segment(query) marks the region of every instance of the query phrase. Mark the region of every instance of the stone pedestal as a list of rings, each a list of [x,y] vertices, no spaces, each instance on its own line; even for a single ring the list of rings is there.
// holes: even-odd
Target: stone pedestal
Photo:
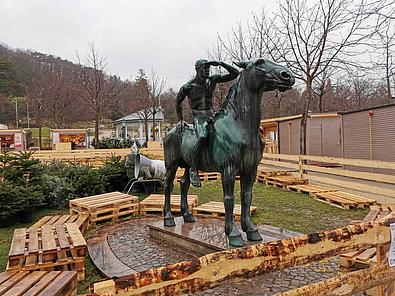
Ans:
[[[193,252],[201,255],[224,250],[230,248],[224,230],[224,220],[204,217],[195,217],[196,221],[193,223],[184,223],[182,216],[175,218],[176,226],[174,227],[165,227],[163,224],[163,220],[161,220],[148,224],[149,230],[151,237],[169,242],[170,243],[192,251]],[[241,232],[243,237],[247,244],[262,243],[279,240],[300,235],[300,233],[294,232],[279,228],[267,225],[256,225],[263,238],[262,242],[247,242],[246,239],[245,233]],[[241,231],[241,227],[239,223],[237,223],[237,228]]]

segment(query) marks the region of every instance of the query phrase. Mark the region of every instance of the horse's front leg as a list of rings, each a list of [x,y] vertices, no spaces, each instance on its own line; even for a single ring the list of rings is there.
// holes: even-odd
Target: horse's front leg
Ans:
[[[234,219],[233,215],[234,209],[234,194],[235,176],[236,174],[234,166],[228,165],[222,173],[222,184],[224,196],[225,216],[225,232],[227,236],[229,241],[229,245],[236,247],[240,247],[244,246],[244,242],[240,233],[237,229],[234,223]]]
[[[253,186],[256,176],[256,170],[250,170],[247,174],[243,174],[241,177],[241,218],[241,226],[243,231],[246,232],[247,238],[250,241],[261,241],[262,237],[254,225],[251,220],[250,213],[250,208],[252,200],[252,190]]]
[[[176,173],[178,167],[176,166],[172,166],[170,167],[166,167],[166,172],[164,190],[165,194],[164,213],[164,226],[169,227],[174,227],[175,223],[174,218],[171,212],[171,195],[173,188],[173,184]]]
[[[190,168],[186,166],[185,171],[180,183],[181,195],[181,203],[180,205],[181,213],[183,216],[184,222],[195,222],[195,219],[189,209],[188,202],[187,198],[190,185]]]

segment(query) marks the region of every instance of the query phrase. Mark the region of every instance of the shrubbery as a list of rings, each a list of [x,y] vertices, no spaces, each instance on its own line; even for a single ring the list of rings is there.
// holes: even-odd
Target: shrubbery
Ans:
[[[140,148],[140,143],[137,141],[133,139],[126,139],[109,137],[107,138],[101,139],[99,143],[97,145],[93,140],[92,145],[97,149],[106,149],[125,148],[131,148],[135,142],[138,148]]]
[[[18,154],[12,154],[8,152],[0,153],[0,173],[2,178],[0,184],[0,224],[7,224],[6,221],[13,217],[22,215],[26,212],[31,212],[43,206],[53,208],[67,208],[69,199],[99,194],[106,192],[117,191],[122,191],[128,181],[125,166],[125,158],[117,156],[111,156],[100,169],[96,169],[90,166],[84,165],[65,164],[59,161],[53,161],[46,165],[41,164],[38,160],[34,159],[34,154],[30,152],[22,152]]]

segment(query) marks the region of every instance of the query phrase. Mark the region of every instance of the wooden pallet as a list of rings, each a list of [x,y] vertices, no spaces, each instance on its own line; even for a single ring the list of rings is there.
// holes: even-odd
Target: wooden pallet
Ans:
[[[199,179],[202,181],[208,181],[217,180],[221,180],[221,174],[217,172],[199,172]],[[178,170],[176,176],[175,180],[178,182],[180,182],[184,174],[184,170]]]
[[[60,225],[68,223],[76,223],[82,233],[85,231],[88,225],[89,221],[89,215],[54,215],[50,216],[45,216],[38,221],[29,228],[39,228],[43,226],[44,225]]]
[[[356,208],[363,208],[370,205],[377,203],[375,200],[371,199],[340,191],[336,191],[334,192],[328,192],[316,193],[313,197],[322,202],[345,209]]]
[[[381,219],[389,215],[394,212],[395,212],[395,205],[372,205],[371,204],[369,213],[367,214],[361,222],[365,222],[372,221],[379,219]]]
[[[82,198],[75,199],[69,201],[70,214],[80,214],[78,215],[87,214],[89,217],[89,224],[94,225],[98,222],[111,220],[116,222],[119,218],[134,215],[138,215],[139,211],[139,206],[138,197],[118,192],[113,192]]]
[[[290,172],[285,170],[274,170],[258,169],[256,180],[256,181],[261,183],[265,183],[265,179],[268,177],[281,176],[286,176],[290,175]]]
[[[165,196],[162,194],[151,194],[142,201],[140,203],[140,214],[147,214],[148,212],[153,213],[162,213],[165,199]],[[179,195],[171,195],[171,208],[172,212],[180,212],[180,208],[181,196]],[[198,195],[188,195],[187,200],[188,198],[188,205],[190,210],[197,205],[198,201]]]
[[[193,208],[193,214],[196,215],[208,216],[216,218],[221,218],[225,216],[225,208],[223,202],[217,202],[211,201],[209,202]],[[241,205],[237,204],[235,204],[234,211],[234,216],[236,220],[240,220],[241,214]],[[253,206],[250,207],[250,212],[251,214],[255,214],[257,210],[257,208]]]
[[[314,195],[318,193],[331,192],[336,192],[337,190],[324,187],[316,185],[310,184],[302,184],[300,185],[289,185],[288,184],[287,189],[291,191],[295,191],[299,193],[306,193],[310,195]]]
[[[300,178],[290,175],[284,175],[282,176],[277,176],[265,177],[265,183],[266,185],[270,185],[275,187],[286,188],[290,185],[303,184],[307,184],[308,181],[304,179]]]
[[[4,272],[0,273],[0,295],[6,296],[39,295],[64,296],[77,296],[77,273],[74,271],[35,271],[31,272],[27,271],[20,271],[18,272]]]
[[[86,242],[81,233],[78,227],[74,222],[60,225],[44,225],[39,228],[32,228],[28,229],[24,228],[15,229],[8,258],[7,271],[32,270],[73,270],[77,271],[78,280],[83,280],[85,276],[84,266],[84,262],[86,251]]]
[[[376,248],[371,248],[364,250],[360,250],[343,254],[339,255],[339,265],[345,268],[349,268],[353,266],[358,263],[359,264],[364,266],[365,267],[369,267],[377,263],[376,256]]]

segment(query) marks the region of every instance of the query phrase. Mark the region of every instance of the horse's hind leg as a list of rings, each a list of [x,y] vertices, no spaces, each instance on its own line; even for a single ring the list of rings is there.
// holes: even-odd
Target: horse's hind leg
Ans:
[[[256,174],[248,174],[246,175],[242,175],[241,178],[241,222],[242,230],[246,233],[248,241],[261,241],[262,239],[260,234],[253,224],[251,220],[250,213],[250,208],[252,200],[252,190],[255,178],[256,178]]]
[[[176,173],[178,167],[177,165],[173,165],[173,166],[166,167],[166,173],[164,189],[165,194],[164,215],[164,226],[170,227],[174,227],[175,223],[174,218],[171,212],[171,194],[173,190],[173,184]]]
[[[180,183],[181,195],[181,203],[180,207],[181,209],[181,213],[183,216],[184,222],[195,222],[195,219],[189,209],[187,197],[190,185],[190,169],[186,166],[185,171]]]
[[[229,243],[231,246],[238,247],[244,246],[244,242],[240,233],[235,226],[233,214],[234,210],[234,195],[235,175],[235,171],[232,165],[227,165],[222,173],[222,184],[224,196],[225,216],[225,232],[228,237]]]

